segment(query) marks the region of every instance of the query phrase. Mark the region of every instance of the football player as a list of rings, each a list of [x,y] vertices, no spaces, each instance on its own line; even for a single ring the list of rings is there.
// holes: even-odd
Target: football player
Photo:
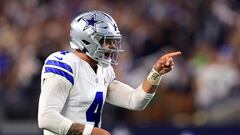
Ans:
[[[63,135],[110,135],[109,132],[101,128],[101,118],[103,106],[105,101],[113,105],[133,110],[144,110],[154,95],[156,87],[158,86],[163,75],[173,69],[173,57],[180,55],[182,52],[176,52],[165,54],[157,60],[148,76],[137,88],[133,88],[115,79],[115,74],[111,64],[116,65],[117,63],[118,54],[123,51],[121,48],[121,39],[122,37],[115,21],[110,15],[100,11],[91,11],[79,15],[72,21],[70,35],[71,39],[70,44],[75,51],[74,52],[64,51],[55,52],[49,56],[46,60],[42,70],[41,83],[41,92],[39,101],[38,120],[39,127],[44,129],[44,135],[54,135],[58,134]]]

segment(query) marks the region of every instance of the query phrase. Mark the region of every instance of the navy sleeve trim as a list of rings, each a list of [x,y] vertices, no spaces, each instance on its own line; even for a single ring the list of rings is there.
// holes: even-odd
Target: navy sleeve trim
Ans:
[[[52,73],[57,74],[64,77],[65,78],[69,81],[70,81],[72,85],[74,84],[74,80],[73,76],[64,71],[61,70],[56,68],[50,67],[45,67],[45,73]]]
[[[48,65],[52,65],[60,67],[72,73],[73,73],[73,71],[70,65],[67,64],[59,61],[51,60],[49,60],[44,64]]]

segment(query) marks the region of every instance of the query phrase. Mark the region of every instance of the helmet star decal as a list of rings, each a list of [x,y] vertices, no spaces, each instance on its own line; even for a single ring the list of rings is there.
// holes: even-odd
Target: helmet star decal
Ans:
[[[83,30],[84,31],[90,27],[96,32],[96,24],[101,23],[103,22],[101,21],[97,21],[96,18],[96,14],[94,14],[90,17],[92,18],[86,19],[87,18],[83,19],[86,23],[86,24]]]

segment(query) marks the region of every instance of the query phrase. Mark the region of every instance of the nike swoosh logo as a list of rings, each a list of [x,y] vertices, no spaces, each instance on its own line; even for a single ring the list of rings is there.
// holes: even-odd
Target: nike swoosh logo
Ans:
[[[63,60],[63,58],[61,57],[53,56],[59,60]]]
[[[107,26],[103,27],[100,28],[106,29],[109,27]]]

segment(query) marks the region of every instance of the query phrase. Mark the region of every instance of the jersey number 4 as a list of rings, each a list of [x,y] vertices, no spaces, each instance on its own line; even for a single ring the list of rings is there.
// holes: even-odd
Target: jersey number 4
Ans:
[[[96,124],[93,126],[98,127],[98,125],[100,121],[101,112],[102,108],[103,100],[103,92],[97,92],[95,98],[89,108],[86,113],[86,117],[87,121],[92,122],[93,122]]]

